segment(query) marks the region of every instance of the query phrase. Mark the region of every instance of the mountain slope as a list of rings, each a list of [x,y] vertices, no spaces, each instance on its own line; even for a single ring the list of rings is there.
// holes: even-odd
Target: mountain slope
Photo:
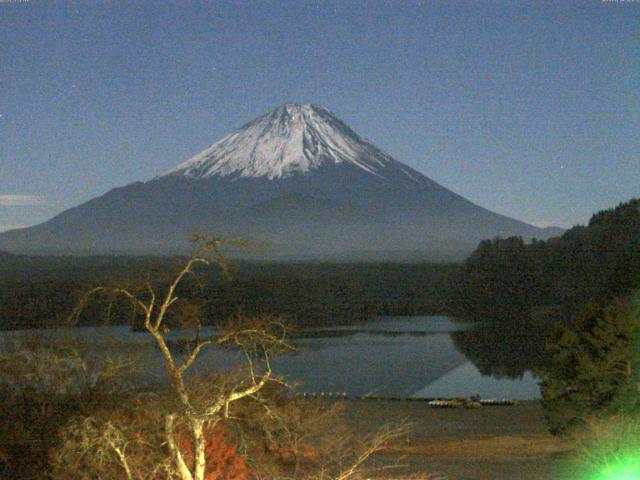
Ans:
[[[245,125],[174,169],[147,182],[139,182],[112,190],[104,195],[69,210],[38,226],[0,234],[0,248],[10,251],[61,253],[171,253],[185,250],[190,232],[212,232],[248,238],[261,247],[247,255],[275,258],[396,258],[462,255],[472,250],[480,239],[501,235],[546,238],[546,231],[481,208],[396,160],[360,136],[322,107],[287,104]]]

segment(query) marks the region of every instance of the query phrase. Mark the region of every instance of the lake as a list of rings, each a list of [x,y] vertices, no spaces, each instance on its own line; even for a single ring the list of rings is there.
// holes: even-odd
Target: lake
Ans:
[[[484,398],[509,398],[524,400],[540,398],[540,392],[536,379],[523,361],[523,350],[518,343],[510,345],[502,332],[494,332],[490,327],[474,326],[445,316],[416,316],[412,317],[377,317],[368,322],[354,326],[341,326],[315,330],[315,336],[291,339],[296,350],[273,359],[274,372],[296,386],[299,392],[344,392],[350,396],[378,396],[408,398],[428,398],[479,395]],[[144,377],[162,382],[166,379],[159,353],[148,333],[131,331],[127,326],[81,327],[64,333],[96,352],[140,356],[145,365]],[[239,356],[227,350],[207,349],[193,366],[198,371],[231,367],[239,362]],[[24,334],[24,331],[1,333],[4,339]],[[60,332],[40,330],[36,334],[60,336]],[[532,343],[526,338],[517,340],[526,346]],[[181,334],[172,332],[171,336],[175,339]],[[514,352],[511,364],[509,350]]]

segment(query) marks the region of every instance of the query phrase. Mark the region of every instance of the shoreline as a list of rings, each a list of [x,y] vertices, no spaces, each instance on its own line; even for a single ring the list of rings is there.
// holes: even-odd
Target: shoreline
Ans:
[[[451,480],[511,479],[516,480],[561,480],[562,459],[572,448],[566,441],[549,433],[539,400],[522,401],[513,406],[488,407],[468,409],[463,408],[445,409],[431,408],[424,402],[402,402],[386,400],[350,400],[345,402],[345,420],[353,430],[363,435],[370,435],[383,426],[389,424],[410,423],[410,430],[406,435],[390,444],[371,461],[371,466],[375,470],[376,465],[401,461],[402,465],[392,474],[398,477],[438,473]]]

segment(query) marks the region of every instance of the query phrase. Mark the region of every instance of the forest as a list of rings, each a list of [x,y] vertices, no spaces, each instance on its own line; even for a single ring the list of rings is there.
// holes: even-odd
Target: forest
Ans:
[[[255,263],[230,261],[230,278],[224,279],[219,270],[202,269],[181,288],[181,305],[197,306],[207,323],[213,324],[239,312],[246,314],[267,313],[285,317],[290,324],[300,326],[316,326],[363,321],[371,315],[397,315],[438,314],[447,310],[447,281],[458,265],[373,263],[368,264],[330,263]],[[144,289],[148,280],[161,289],[166,287],[183,259],[154,257],[42,257],[6,255],[0,265],[0,328],[9,329],[62,325],[85,293],[96,286],[126,285],[132,289]],[[83,314],[79,324],[135,324],[139,319],[129,303],[122,298],[96,300]]]
[[[531,315],[550,320],[561,320],[575,317],[589,303],[608,303],[616,298],[630,294],[640,283],[640,199],[633,200],[594,214],[586,226],[577,226],[565,232],[561,237],[527,243],[520,238],[498,238],[481,242],[478,247],[451,278],[448,306],[460,316],[485,321],[510,322],[517,318],[526,323],[531,322]]]

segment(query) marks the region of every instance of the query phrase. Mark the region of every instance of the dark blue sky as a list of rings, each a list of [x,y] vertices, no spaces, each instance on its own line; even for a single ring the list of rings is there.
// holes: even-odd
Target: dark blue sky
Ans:
[[[0,226],[33,224],[117,186],[148,179],[199,152],[225,134],[286,101],[322,104],[390,154],[480,205],[529,222],[567,226],[587,221],[591,213],[640,195],[640,2],[420,2],[416,1],[282,2],[66,2],[1,0],[0,9]]]

